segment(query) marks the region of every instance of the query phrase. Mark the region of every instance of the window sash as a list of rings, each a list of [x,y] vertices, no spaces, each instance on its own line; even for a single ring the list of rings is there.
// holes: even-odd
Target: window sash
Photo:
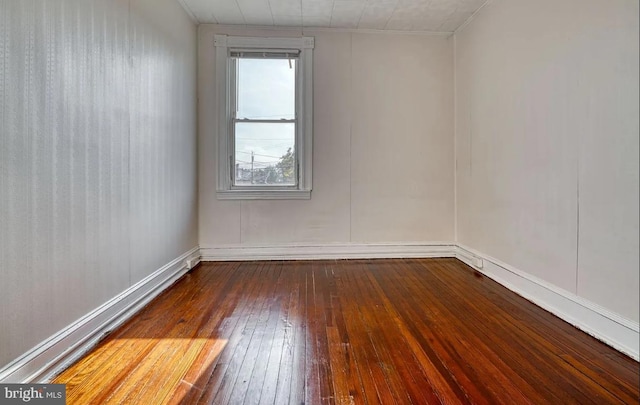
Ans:
[[[236,59],[242,58],[251,59],[298,59],[300,55],[300,50],[274,49],[229,49],[229,57]]]
[[[229,143],[230,149],[229,164],[231,187],[232,190],[265,188],[266,189],[286,189],[297,190],[300,186],[299,156],[298,152],[299,148],[298,113],[299,104],[297,99],[299,91],[300,81],[300,71],[296,62],[295,70],[295,88],[296,96],[295,109],[294,113],[296,118],[292,119],[265,119],[237,118],[239,88],[238,73],[239,65],[237,60],[246,56],[234,56],[234,52],[233,48],[230,52],[229,66],[230,80],[230,99],[231,113],[229,129]],[[294,158],[294,184],[238,184],[236,176],[236,145],[237,141],[236,134],[237,123],[293,124],[294,124],[294,140],[293,144]],[[247,50],[243,50],[242,54],[252,54],[256,52],[265,55],[266,51]],[[290,57],[284,58],[275,58],[263,57],[260,59],[294,59]],[[282,53],[290,56],[293,51],[287,51]],[[296,50],[295,58],[299,57],[299,51]]]
[[[232,118],[232,123],[244,122],[263,123],[295,123],[298,121],[295,119],[262,119],[242,118]]]
[[[238,102],[239,85],[238,76],[239,65],[238,62],[239,57],[229,58],[228,66],[230,87],[229,90],[229,103],[231,110],[231,119],[255,120],[255,119],[243,117],[238,117],[237,114],[239,109]],[[302,80],[299,59],[297,58],[282,58],[285,59],[298,59],[298,63],[295,64],[295,90],[294,117],[293,121],[298,121],[299,117],[300,99],[299,101],[300,88]],[[276,119],[276,121],[283,120],[287,120],[284,118],[280,119]],[[266,59],[278,59],[276,58],[263,58]]]
[[[241,189],[255,189],[259,188],[272,189],[276,188],[298,190],[300,182],[299,172],[299,166],[297,140],[298,129],[296,120],[261,120],[239,119],[232,119],[230,130],[231,135],[230,144],[230,154],[229,158],[230,164],[231,188],[236,190]],[[236,123],[263,123],[279,125],[294,123],[294,131],[293,154],[294,158],[293,165],[293,184],[282,183],[268,184],[237,184],[236,171],[236,146],[237,142],[236,131]]]

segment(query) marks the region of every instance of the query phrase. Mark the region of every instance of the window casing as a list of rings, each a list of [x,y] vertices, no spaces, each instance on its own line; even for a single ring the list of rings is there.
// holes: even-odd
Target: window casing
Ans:
[[[217,199],[310,199],[312,186],[312,88],[312,53],[314,42],[312,37],[292,38],[268,38],[215,35],[216,59],[216,74],[218,127]],[[260,68],[262,62],[266,66],[275,63],[288,63],[295,73],[295,97],[289,97],[293,106],[282,113],[264,115],[247,113],[247,109],[242,108],[242,92],[238,90],[241,85],[246,88],[251,82],[238,77],[242,66],[252,66],[253,71]],[[281,152],[273,157],[264,152],[255,154],[247,143],[259,138],[261,132],[267,133],[277,131],[279,137],[291,139],[283,143],[291,148],[285,159]],[[281,157],[279,163],[258,161],[272,159]],[[265,169],[270,172],[268,182],[265,178]],[[263,168],[254,171],[254,162]],[[251,171],[248,165],[251,161]]]

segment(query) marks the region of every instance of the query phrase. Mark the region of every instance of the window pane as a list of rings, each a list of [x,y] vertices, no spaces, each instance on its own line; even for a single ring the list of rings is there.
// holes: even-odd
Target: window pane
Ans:
[[[236,122],[235,127],[235,166],[234,185],[243,186],[258,185],[297,185],[297,180],[295,157],[295,123],[256,123]]]
[[[238,58],[237,86],[238,118],[261,119],[295,119],[295,81],[296,59],[246,59]]]

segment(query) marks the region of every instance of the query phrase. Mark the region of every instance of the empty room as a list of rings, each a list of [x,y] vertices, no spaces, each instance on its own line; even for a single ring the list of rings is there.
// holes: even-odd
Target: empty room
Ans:
[[[0,403],[61,404],[637,404],[640,399],[640,159],[639,2],[631,0],[0,0]]]

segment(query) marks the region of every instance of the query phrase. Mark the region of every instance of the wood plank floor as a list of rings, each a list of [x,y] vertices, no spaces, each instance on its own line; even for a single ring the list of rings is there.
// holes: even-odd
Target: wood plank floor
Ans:
[[[435,403],[520,404],[578,404],[639,403],[639,364],[583,333],[476,272],[455,259],[203,263],[102,342],[97,348],[56,378],[54,382],[67,384],[68,404],[428,404]]]

